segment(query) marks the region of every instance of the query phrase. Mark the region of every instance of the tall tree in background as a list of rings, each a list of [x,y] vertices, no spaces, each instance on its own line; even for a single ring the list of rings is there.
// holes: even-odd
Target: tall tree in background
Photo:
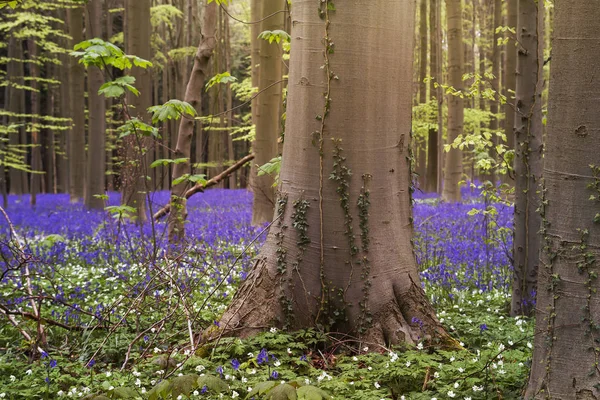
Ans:
[[[140,135],[132,134],[124,138],[124,163],[121,177],[122,185],[122,203],[135,208],[137,213],[138,222],[142,223],[147,219],[145,195],[149,185],[146,178],[148,165],[147,158],[147,140]],[[150,14],[151,0],[125,0],[125,36],[126,53],[138,56],[146,60],[150,60],[152,55],[150,46],[151,28]],[[128,92],[127,101],[130,117],[147,120],[148,114],[146,110],[152,105],[152,84],[151,69],[134,68],[131,74],[136,80],[135,85],[140,93],[138,97]]]
[[[505,113],[505,133],[507,140],[507,149],[514,149],[515,140],[514,135],[515,105],[513,99],[513,93],[516,87],[517,50],[516,42],[511,34],[506,45],[505,68],[504,85],[507,101],[504,107]],[[518,12],[518,0],[507,0],[507,26],[513,29],[517,32]]]
[[[217,9],[216,1],[206,5],[204,13],[202,27],[202,37],[198,46],[193,67],[187,87],[184,100],[194,107],[198,114],[202,114],[202,95],[205,82],[208,75],[209,64],[216,45],[216,31]],[[171,194],[171,211],[169,217],[169,241],[174,242],[181,241],[184,237],[184,223],[187,215],[185,193],[189,186],[188,180],[173,186]],[[175,165],[173,169],[173,180],[180,178],[186,173],[191,173],[190,163],[191,151],[195,120],[181,117],[174,159],[185,158],[189,161]]]
[[[414,0],[358,0],[335,4],[335,11],[330,11],[331,1],[324,1],[317,10],[313,1],[296,1],[292,10],[292,38],[286,130],[277,217],[252,271],[242,285],[221,321],[222,329],[235,329],[239,335],[249,335],[264,327],[276,326],[294,329],[321,325],[337,331],[360,336],[367,341],[379,343],[415,342],[424,334],[420,326],[432,337],[445,336],[422,290],[411,243],[412,235],[410,189],[410,144],[414,26]],[[357,26],[363,27],[360,35],[355,35]]]
[[[282,101],[282,83],[277,84],[282,78],[282,52],[280,46],[267,40],[258,40],[260,71],[258,79],[258,87],[260,94],[257,98],[256,125],[256,133],[252,148],[255,156],[251,173],[251,188],[254,194],[252,224],[257,225],[271,221],[273,217],[275,204],[275,192],[273,186],[273,178],[269,175],[257,176],[258,168],[270,161],[279,154],[277,142],[280,131],[280,105]],[[283,0],[262,1],[260,19],[264,19],[260,26],[261,32],[268,31],[282,30],[284,26],[284,13],[280,12],[284,9],[285,5]]]
[[[69,81],[68,84],[70,88],[69,98],[70,108],[69,116],[73,122],[68,134],[69,183],[69,190],[71,201],[76,202],[84,198],[85,170],[85,103],[83,100],[85,96],[85,72],[84,68],[75,57],[70,57],[69,61],[70,65]],[[67,10],[69,32],[72,38],[71,45],[71,49],[77,44],[83,41],[83,27],[84,23],[83,18],[84,10],[84,6],[76,6]]]
[[[420,0],[419,7],[419,26],[418,30],[419,46],[418,59],[419,63],[418,74],[418,103],[423,104],[427,103],[427,86],[426,81],[427,75],[428,53],[427,28],[427,0]],[[428,135],[422,137],[417,147],[418,151],[417,156],[417,170],[419,187],[424,189],[426,184],[427,167],[427,159]]]
[[[517,60],[515,122],[515,208],[513,253],[514,265],[511,314],[516,315],[531,315],[534,308],[540,245],[539,231],[541,224],[541,217],[538,211],[541,196],[539,187],[542,171],[542,139],[543,133],[542,110],[544,27],[544,3],[536,0],[519,0],[517,34],[518,32],[519,47]]]
[[[462,76],[463,72],[463,52],[462,29],[462,7],[461,0],[446,0],[446,8],[448,37],[448,84],[457,90],[461,90],[463,86]],[[444,180],[442,196],[443,200],[448,201],[460,201],[461,197],[459,186],[462,174],[462,152],[456,148],[451,148],[445,158]],[[464,106],[464,101],[461,97],[451,94],[448,98],[448,136],[447,143],[452,144],[457,137],[463,132]]]
[[[104,208],[104,201],[97,195],[102,195],[105,191],[106,129],[106,99],[97,93],[104,82],[104,75],[98,67],[89,66],[87,75],[88,89],[88,147],[86,168],[87,181],[84,200],[86,207],[100,209]],[[87,4],[86,33],[88,39],[97,38],[104,38],[103,29],[103,0],[93,0]]]
[[[439,0],[430,0],[429,5],[429,28],[430,60],[430,75],[434,78],[430,82],[430,99],[436,98],[438,107],[438,125],[437,129],[432,127],[429,129],[428,136],[427,157],[426,192],[437,192],[440,178],[441,177],[439,153],[439,144],[442,143],[441,138],[441,134],[443,126],[442,122],[442,103],[443,99],[442,88],[438,85],[442,83],[441,62],[441,54],[439,49],[441,42],[439,35],[440,26],[439,13]]]
[[[536,333],[531,375],[525,398],[566,400],[571,399],[600,399],[600,371],[598,367],[599,352],[598,348],[600,315],[600,281],[597,276],[600,265],[600,167],[600,114],[598,110],[600,95],[600,77],[598,73],[600,62],[600,32],[597,25],[600,20],[600,8],[597,2],[556,0],[555,6],[548,116],[548,133],[546,137],[543,173],[545,190],[542,212],[543,220],[543,243],[536,306]]]
[[[6,101],[8,110],[11,114],[8,119],[9,124],[18,124],[19,127],[8,133],[9,137],[9,146],[15,148],[19,148],[25,127],[19,123],[19,119],[15,116],[25,112],[25,100],[24,91],[18,88],[24,86],[24,72],[23,63],[18,60],[23,59],[22,41],[12,36],[10,37],[8,52],[9,61],[7,67],[7,75],[9,82]],[[19,169],[11,168],[9,171],[10,193],[20,195],[27,193],[28,187],[25,172]]]
[[[31,134],[31,169],[32,171],[30,181],[30,204],[35,207],[37,200],[37,195],[41,190],[41,175],[43,171],[41,151],[40,125],[41,103],[40,66],[37,62],[39,53],[38,47],[35,39],[28,39],[27,45],[29,56],[31,63],[29,69],[29,74],[31,90],[29,100],[31,108],[32,121],[29,130]]]

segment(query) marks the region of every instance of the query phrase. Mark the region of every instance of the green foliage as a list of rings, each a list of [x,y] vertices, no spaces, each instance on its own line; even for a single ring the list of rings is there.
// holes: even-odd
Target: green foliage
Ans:
[[[22,0],[0,0],[0,9],[5,7],[8,6],[14,9],[20,4]]]
[[[207,183],[206,176],[207,175],[201,174],[197,174],[193,175],[189,174],[186,173],[172,181],[172,185],[178,185],[184,182],[188,181],[192,183],[193,184],[198,184],[203,185]]]
[[[206,91],[207,91],[215,85],[218,84],[225,84],[232,83],[237,81],[237,79],[228,72],[224,72],[214,75],[206,84]]]
[[[70,55],[81,59],[78,61],[86,66],[95,66],[99,68],[104,68],[112,66],[121,70],[130,69],[134,66],[140,67],[145,69],[152,66],[151,62],[143,59],[134,55],[126,55],[123,50],[111,43],[98,38],[82,41],[74,46],[74,50]]]
[[[170,164],[179,164],[184,163],[189,161],[189,159],[187,158],[179,158],[177,159],[158,159],[151,163],[150,168],[155,168],[159,166],[166,166]]]
[[[279,179],[279,173],[280,175],[282,156],[277,156],[261,166],[259,166],[257,174],[259,176],[267,175],[272,175],[274,179],[274,187],[278,185]]]
[[[158,129],[152,126],[145,123],[137,118],[133,118],[126,121],[123,125],[116,129],[120,139],[133,134],[148,137],[153,137],[158,138],[160,137]]]
[[[291,38],[289,34],[285,31],[281,30],[275,30],[271,31],[267,30],[260,33],[258,38],[268,41],[270,44],[274,42],[278,44],[282,42],[290,42]]]
[[[175,99],[171,99],[162,105],[152,106],[148,108],[148,112],[152,113],[152,123],[164,122],[170,120],[178,120],[182,116],[196,117],[197,113],[193,106],[186,102]]]
[[[99,88],[98,93],[99,95],[103,95],[108,98],[118,98],[124,95],[127,90],[134,94],[134,95],[139,96],[139,92],[133,85],[135,82],[135,77],[131,76],[123,76],[110,81],[105,83]]]

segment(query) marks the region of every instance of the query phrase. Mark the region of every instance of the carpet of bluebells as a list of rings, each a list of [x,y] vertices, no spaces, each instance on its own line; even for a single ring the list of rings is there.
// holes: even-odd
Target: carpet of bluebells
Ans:
[[[310,330],[294,333],[272,330],[249,340],[225,339],[190,353],[190,335],[212,327],[252,265],[251,260],[264,239],[264,229],[250,226],[252,196],[245,190],[211,190],[189,199],[188,243],[177,257],[174,249],[167,255],[166,221],[137,225],[104,211],[88,211],[80,204],[70,204],[67,195],[39,195],[36,207],[31,209],[28,197],[11,196],[6,211],[18,235],[14,238],[6,220],[0,221],[0,273],[0,372],[0,398],[17,399],[56,398],[164,398],[381,399],[452,399],[518,398],[527,378],[533,327],[532,320],[508,317],[512,207],[504,204],[489,204],[470,188],[462,194],[467,200],[461,204],[442,203],[434,196],[416,193],[414,207],[415,253],[420,266],[423,285],[448,331],[460,342],[463,349],[443,351],[421,343],[411,348],[356,348],[356,344],[332,335]],[[45,325],[48,345],[40,355],[3,314],[12,313],[20,328],[35,337],[38,322],[19,313],[32,311],[32,299],[44,318],[58,323]],[[152,212],[168,201],[168,193],[153,193],[149,203]],[[111,193],[106,205],[118,205],[118,195]],[[26,265],[32,280],[30,292],[23,272]]]

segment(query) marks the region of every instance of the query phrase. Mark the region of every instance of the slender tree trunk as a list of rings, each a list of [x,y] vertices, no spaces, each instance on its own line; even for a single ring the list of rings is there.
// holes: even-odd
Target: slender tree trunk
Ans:
[[[216,45],[216,30],[217,4],[213,2],[206,6],[202,28],[202,37],[195,58],[194,64],[187,87],[184,100],[193,106],[198,114],[202,113],[201,100],[204,84],[208,74],[209,63]],[[170,242],[181,242],[185,237],[184,224],[187,215],[185,193],[191,186],[187,180],[177,185],[173,186],[171,194],[171,210],[168,229]],[[175,158],[187,158],[187,162],[174,165],[173,180],[191,172],[189,160],[191,155],[191,146],[195,121],[187,118],[181,118],[179,126],[178,137],[175,153]]]
[[[540,247],[539,231],[542,220],[538,210],[540,203],[540,183],[542,171],[543,130],[542,113],[544,26],[544,3],[533,0],[519,0],[518,32],[520,45],[517,59],[515,132],[516,138],[515,161],[515,215],[514,219],[515,233],[513,248],[514,269],[511,314],[516,315],[531,315],[534,309]]]
[[[69,161],[69,190],[71,202],[77,202],[84,198],[85,170],[85,104],[83,100],[85,98],[84,77],[85,70],[75,57],[70,57],[70,78],[69,83],[70,91],[69,95],[70,109],[70,115],[73,121],[72,128],[69,133],[68,141],[69,145],[68,157]],[[69,32],[72,37],[71,48],[76,44],[83,41],[83,16],[84,8],[81,6],[72,8],[67,10]]]
[[[24,107],[23,91],[17,87],[23,85],[23,74],[24,76],[23,64],[17,61],[9,61],[7,67],[7,76],[10,80],[10,84],[7,97],[9,112],[14,115],[25,113]],[[22,178],[23,172],[11,167],[9,171],[10,190],[10,194],[23,195],[25,191]],[[23,56],[21,40],[17,40],[14,36],[11,36],[8,49],[8,55],[11,60],[21,60]],[[9,146],[16,148],[20,145],[23,127],[21,126],[14,132],[9,133]],[[11,116],[8,123],[12,123],[22,125],[17,117]],[[26,163],[25,159],[22,163]]]
[[[429,5],[429,17],[430,69],[430,75],[436,79],[431,79],[430,88],[430,99],[434,98],[439,99],[440,93],[433,83],[442,78],[438,74],[439,65],[437,20],[438,18],[438,0],[430,0]],[[438,187],[438,151],[438,133],[439,125],[438,129],[434,128],[430,128],[428,134],[428,145],[426,183],[425,188],[426,192],[436,192]],[[442,111],[438,107],[438,112]]]
[[[30,186],[30,204],[35,207],[37,200],[37,195],[41,189],[41,175],[43,171],[41,156],[41,144],[39,126],[39,118],[41,111],[41,99],[40,86],[38,81],[40,77],[40,70],[39,65],[34,62],[30,67],[30,75],[31,81],[30,85],[33,89],[30,95],[31,113],[33,117],[31,121],[31,166],[32,172],[30,176],[31,181]],[[36,40],[29,39],[27,43],[29,58],[33,60],[38,57],[38,50]]]
[[[507,140],[507,149],[515,149],[514,129],[515,125],[515,109],[514,92],[516,88],[517,47],[515,46],[516,42],[512,37],[506,45],[506,63],[505,85],[507,101],[504,107],[505,109],[505,133]],[[507,0],[507,26],[514,28],[516,33],[518,16],[518,0]]]
[[[461,0],[446,0],[447,7],[448,41],[448,63],[449,85],[458,90],[462,90],[463,84],[462,78],[463,68],[462,19],[462,9]],[[460,201],[461,197],[460,191],[458,186],[462,176],[462,152],[458,149],[452,148],[448,153],[445,160],[444,183],[442,198],[446,201]],[[448,144],[452,144],[458,136],[463,133],[464,100],[457,96],[448,95]]]
[[[427,33],[427,0],[420,0],[419,7],[419,29],[418,33],[419,41],[419,66],[418,77],[419,81],[418,88],[418,102],[421,104],[427,103],[427,85],[425,81],[427,76],[428,52]],[[427,170],[427,158],[428,136],[422,138],[417,146],[418,150],[417,155],[417,169],[419,188],[425,190]]]
[[[106,102],[104,97],[97,93],[104,81],[104,77],[100,68],[88,66],[88,107],[89,111],[88,130],[87,182],[85,194],[85,206],[94,209],[103,209],[105,201],[97,196],[105,193],[106,127]],[[86,21],[86,32],[88,38],[103,38],[103,0],[95,0],[87,4],[88,14]]]
[[[252,271],[241,287],[221,320],[222,329],[236,329],[236,333],[243,336],[271,326],[290,329],[320,326],[360,337],[366,341],[378,343],[417,342],[424,334],[446,338],[421,287],[411,244],[410,162],[408,158],[410,142],[413,36],[413,0],[359,0],[336,5],[335,13],[328,12],[326,2],[317,14],[314,1],[296,0],[292,12],[292,53],[290,63],[288,113],[277,217]],[[355,35],[357,25],[363,28],[361,37]],[[328,43],[335,43],[335,52],[329,52]],[[387,79],[370,79],[385,74]]]
[[[275,196],[273,186],[273,177],[269,175],[257,176],[257,166],[262,166],[278,155],[277,141],[280,130],[280,118],[278,110],[282,101],[282,84],[275,84],[282,79],[282,54],[280,46],[261,39],[258,44],[260,61],[259,88],[260,94],[257,98],[256,127],[256,134],[253,146],[253,151],[256,157],[252,165],[251,178],[251,187],[254,194],[252,224],[259,225],[272,220],[274,212]],[[284,13],[279,13],[261,22],[260,31],[284,29]],[[281,0],[263,1],[260,18],[262,18],[284,9],[284,2]]]
[[[600,171],[598,151],[600,147],[600,114],[597,109],[600,96],[600,80],[597,75],[600,62],[600,32],[597,25],[600,20],[600,8],[596,2],[557,0],[555,6],[548,116],[548,133],[546,139],[543,171],[545,200],[542,204],[542,246],[536,307],[536,333],[531,375],[525,399],[590,400],[600,398],[599,348],[600,296],[598,274],[600,266]]]
[[[437,156],[438,170],[437,174],[438,178],[437,187],[437,193],[441,195],[443,191],[443,168],[445,160],[445,155],[443,143],[444,131],[444,94],[441,86],[445,80],[443,69],[444,59],[442,49],[443,37],[444,37],[442,25],[442,0],[432,0],[435,4],[436,14],[435,18],[437,47],[436,45],[437,60],[438,60],[436,72],[438,86],[436,94],[438,107],[437,111],[438,131],[437,139],[438,141],[438,149]]]
[[[69,128],[59,133],[57,143],[60,155],[57,150],[57,191],[60,193],[70,193],[69,179],[70,175],[69,167],[70,163],[68,156],[70,154],[69,145],[69,140],[72,134],[72,128],[70,123]],[[61,54],[62,67],[58,68],[60,76],[60,89],[59,93],[60,99],[60,107],[59,116],[65,118],[72,118],[70,100],[70,57],[66,54]],[[66,10],[61,10],[60,17],[67,19],[67,14]],[[66,39],[62,39],[65,47],[70,46],[70,41]]]
[[[42,135],[43,163],[45,167],[45,178],[43,182],[43,192],[57,194],[57,176],[56,135],[54,129],[45,129],[44,135]],[[54,85],[49,85],[45,95],[46,99],[46,103],[45,114],[52,117],[56,116],[56,112],[55,108],[56,102],[56,94],[58,87]],[[54,65],[46,65],[47,76],[59,80],[57,69]]]
[[[148,140],[140,135],[133,134],[124,138],[125,156],[125,161],[121,176],[122,180],[122,197],[121,202],[136,209],[138,222],[142,223],[147,220],[146,211],[146,203],[145,199],[149,186],[146,178],[148,170],[149,147]],[[126,52],[140,57],[147,60],[151,59],[150,37],[151,33],[150,12],[151,0],[125,0],[125,38]],[[148,69],[134,68],[130,74],[136,78],[136,87],[140,93],[139,97],[128,93],[127,98],[130,117],[135,117],[148,122],[147,108],[151,106],[152,90],[151,71]]]

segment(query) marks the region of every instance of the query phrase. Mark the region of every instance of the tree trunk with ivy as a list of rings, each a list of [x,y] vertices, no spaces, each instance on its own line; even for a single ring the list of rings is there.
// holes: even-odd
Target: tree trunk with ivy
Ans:
[[[519,4],[517,29],[519,44],[517,60],[515,118],[515,195],[513,257],[514,265],[511,310],[511,315],[531,315],[534,309],[538,270],[540,246],[539,230],[541,225],[541,219],[538,209],[540,205],[540,183],[542,172],[543,133],[542,112],[543,73],[544,21],[544,4],[535,0],[520,0]]]
[[[461,90],[463,86],[462,76],[463,72],[463,55],[462,30],[462,9],[461,0],[446,0],[447,10],[446,12],[448,29],[448,84],[457,90]],[[461,195],[459,185],[462,175],[462,152],[457,148],[451,148],[445,158],[444,179],[442,197],[444,201],[460,201]],[[461,97],[450,94],[448,97],[448,136],[447,143],[452,144],[457,137],[463,133],[464,101]]]
[[[422,339],[441,338],[447,343],[448,339],[422,289],[411,243],[413,235],[410,188],[411,109],[413,57],[414,0],[361,0],[339,3],[305,0],[295,2],[292,11],[292,36],[286,132],[276,217],[252,271],[243,283],[220,322],[223,331],[246,336],[271,327],[290,329],[317,327],[347,334],[375,343],[415,343]],[[357,26],[364,27],[361,36],[354,35]]]
[[[276,83],[282,79],[282,56],[281,45],[274,42],[270,44],[268,40],[258,39],[260,71],[258,78],[258,86],[260,93],[256,100],[257,109],[255,114],[256,120],[256,134],[252,147],[256,158],[252,164],[250,183],[254,195],[252,225],[259,225],[272,220],[274,212],[275,194],[273,186],[273,176],[269,175],[257,176],[258,168],[270,161],[279,154],[277,142],[281,124],[279,111],[282,100],[282,83]],[[284,10],[284,2],[280,0],[262,1],[260,18],[262,19],[272,14],[277,13],[259,24],[261,32],[268,31],[283,30],[284,24],[284,13],[278,12]]]
[[[558,0],[554,2],[555,10],[548,112],[548,133],[546,137],[543,172],[545,189],[542,204],[542,246],[536,307],[536,333],[531,375],[525,399],[588,400],[600,398],[600,370],[598,366],[600,333],[600,281],[597,276],[600,266],[600,159],[597,152],[600,147],[600,114],[597,109],[600,96],[600,77],[598,73],[600,62],[600,32],[598,28],[600,9],[597,2]]]
[[[205,81],[208,75],[209,64],[216,44],[215,34],[216,30],[217,6],[214,1],[206,6],[203,19],[201,39],[196,53],[193,67],[187,87],[184,100],[194,107],[199,116],[202,112],[202,97]],[[184,224],[187,215],[185,193],[190,187],[190,181],[186,180],[173,186],[171,193],[171,211],[169,217],[168,229],[169,241],[173,243],[182,241],[184,237]],[[180,121],[177,141],[174,159],[185,158],[186,162],[175,164],[173,170],[173,182],[187,173],[191,174],[190,162],[192,141],[194,132],[195,120],[183,116]]]

